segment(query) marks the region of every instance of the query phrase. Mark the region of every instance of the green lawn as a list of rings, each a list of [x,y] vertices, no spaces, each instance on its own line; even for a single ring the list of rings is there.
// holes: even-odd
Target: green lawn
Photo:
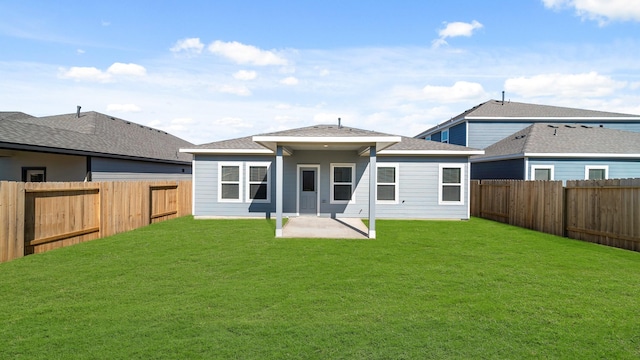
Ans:
[[[377,221],[377,240],[275,239],[273,220],[195,220],[187,217],[154,225],[123,234],[0,264],[0,359],[142,359],[227,358],[250,359],[316,358],[327,359],[522,358],[617,359],[640,357],[640,254],[556,237],[479,219],[466,222]]]

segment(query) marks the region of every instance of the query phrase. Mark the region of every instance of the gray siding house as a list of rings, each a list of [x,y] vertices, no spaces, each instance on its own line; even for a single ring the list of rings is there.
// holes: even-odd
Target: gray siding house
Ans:
[[[36,117],[19,112],[0,112],[0,180],[17,181],[107,181],[126,180],[187,180],[191,178],[191,154],[179,153],[179,148],[192,146],[191,143],[162,131],[96,112],[79,112],[71,114],[43,117]]]
[[[578,125],[583,125],[636,132],[640,132],[640,115],[635,115],[562,107],[496,100],[489,100],[415,136],[417,138],[483,149],[535,123],[544,123]]]
[[[181,152],[193,154],[193,213],[196,218],[239,217],[276,217],[276,236],[282,236],[282,218],[289,216],[352,217],[369,219],[369,238],[375,238],[375,218],[413,219],[469,219],[469,156],[483,154],[483,151],[455,145],[427,141],[337,125],[318,125],[313,126],[222,141],[180,149]]]
[[[600,179],[619,178],[640,178],[640,133],[604,128],[598,126],[536,123],[499,141],[485,149],[485,154],[472,156],[471,179],[560,180]]]

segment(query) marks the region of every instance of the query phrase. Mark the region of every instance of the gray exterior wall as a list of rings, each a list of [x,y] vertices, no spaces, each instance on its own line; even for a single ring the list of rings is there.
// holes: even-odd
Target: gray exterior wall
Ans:
[[[91,181],[112,181],[145,180],[191,180],[191,164],[171,164],[119,159],[91,157]]]
[[[554,180],[581,180],[585,179],[585,170],[586,166],[608,166],[608,178],[612,179],[619,178],[640,178],[640,159],[573,159],[569,158],[565,159],[554,159],[530,158],[528,166],[529,177],[532,177],[532,167],[539,165],[553,165],[554,171]]]
[[[22,167],[46,167],[46,181],[57,182],[84,181],[86,174],[86,160],[85,156],[65,155],[25,151],[11,150],[0,150],[0,180],[13,181],[22,181]]]
[[[524,159],[515,159],[487,162],[479,162],[471,164],[471,179],[477,180],[486,179],[505,179],[524,180],[525,176],[525,168]]]
[[[199,217],[271,217],[275,211],[275,161],[275,156],[231,156],[195,155],[194,168],[194,216]],[[388,163],[398,164],[399,194],[398,204],[376,204],[376,218],[455,219],[468,219],[468,190],[469,169],[467,157],[391,157],[377,156],[378,165]],[[355,217],[362,218],[368,217],[369,190],[369,160],[367,156],[359,156],[353,151],[297,151],[291,156],[284,156],[283,161],[283,212],[285,216],[297,216],[297,189],[298,165],[314,165],[320,167],[318,190],[320,194],[319,209],[321,216]],[[240,202],[218,202],[218,166],[220,161],[243,162],[242,171],[246,172],[246,162],[271,161],[270,195],[270,203],[255,203],[244,199]],[[463,205],[438,205],[439,163],[464,164],[463,197]],[[348,204],[331,204],[330,193],[331,163],[355,163],[355,187],[353,201]],[[247,176],[244,172],[242,181],[246,183]]]

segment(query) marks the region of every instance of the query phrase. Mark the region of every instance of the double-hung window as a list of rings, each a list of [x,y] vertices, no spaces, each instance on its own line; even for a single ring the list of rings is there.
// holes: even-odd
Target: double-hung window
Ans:
[[[270,202],[270,162],[250,162],[246,164],[246,173],[248,178],[246,191],[247,197],[247,202]]]
[[[377,203],[386,204],[398,204],[398,164],[378,163],[377,165],[376,182],[377,180],[376,197]]]
[[[241,163],[231,162],[219,162],[218,167],[218,173],[219,177],[218,186],[218,200],[221,202],[241,202],[242,200],[241,194],[242,174],[242,170]]]
[[[439,204],[444,205],[460,205],[464,204],[464,183],[465,177],[464,172],[465,164],[440,164],[439,169]]]
[[[531,166],[532,176],[532,180],[554,180],[554,166],[552,165],[533,165]]]
[[[608,179],[608,166],[604,165],[606,166],[586,166],[585,169],[585,179],[590,180],[601,180]]]
[[[341,204],[352,203],[354,202],[353,195],[355,187],[354,179],[355,177],[355,164],[339,164],[331,164],[331,180],[330,197],[331,195],[330,203],[335,204]]]

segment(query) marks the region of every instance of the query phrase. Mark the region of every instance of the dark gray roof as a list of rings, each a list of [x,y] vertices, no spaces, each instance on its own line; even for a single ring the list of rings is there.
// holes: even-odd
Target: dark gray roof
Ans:
[[[486,148],[484,155],[473,156],[473,159],[514,156],[519,157],[526,153],[545,154],[628,154],[637,154],[640,159],[640,133],[580,125],[571,125],[536,123]]]
[[[177,152],[182,147],[192,147],[191,143],[163,131],[152,128],[96,112],[82,112],[78,118],[76,113],[45,117],[15,116],[10,119],[0,117],[0,143],[2,147],[13,148],[25,148],[62,153],[85,153],[110,157],[138,158],[147,160],[179,163],[190,162],[193,157],[189,154]]]
[[[20,112],[10,112],[0,111],[0,120],[12,120],[24,118],[31,118],[34,116]]]
[[[316,125],[312,126],[275,132],[256,135],[257,136],[289,136],[312,137],[353,137],[388,136],[396,136],[389,134],[343,126],[333,125]]]
[[[422,137],[439,129],[448,127],[467,119],[480,118],[490,118],[497,120],[503,119],[507,120],[520,119],[525,120],[529,119],[534,120],[538,120],[542,118],[547,122],[558,120],[559,122],[568,121],[575,118],[579,118],[583,121],[596,121],[605,122],[609,120],[624,118],[625,119],[640,121],[640,115],[629,114],[572,108],[507,101],[503,102],[498,100],[489,100],[463,112],[442,123],[423,132],[415,137]]]
[[[339,127],[336,125],[316,125],[312,126],[256,135],[257,136],[272,136],[276,137],[285,136],[293,136],[302,138],[307,137],[395,137],[396,135],[348,127]],[[452,151],[450,152],[476,150],[467,147],[408,137],[397,136],[401,138],[401,142],[391,145],[383,150],[431,151]],[[252,140],[252,136],[214,142],[191,147],[190,149],[234,150],[269,150],[268,148],[257,143]]]

